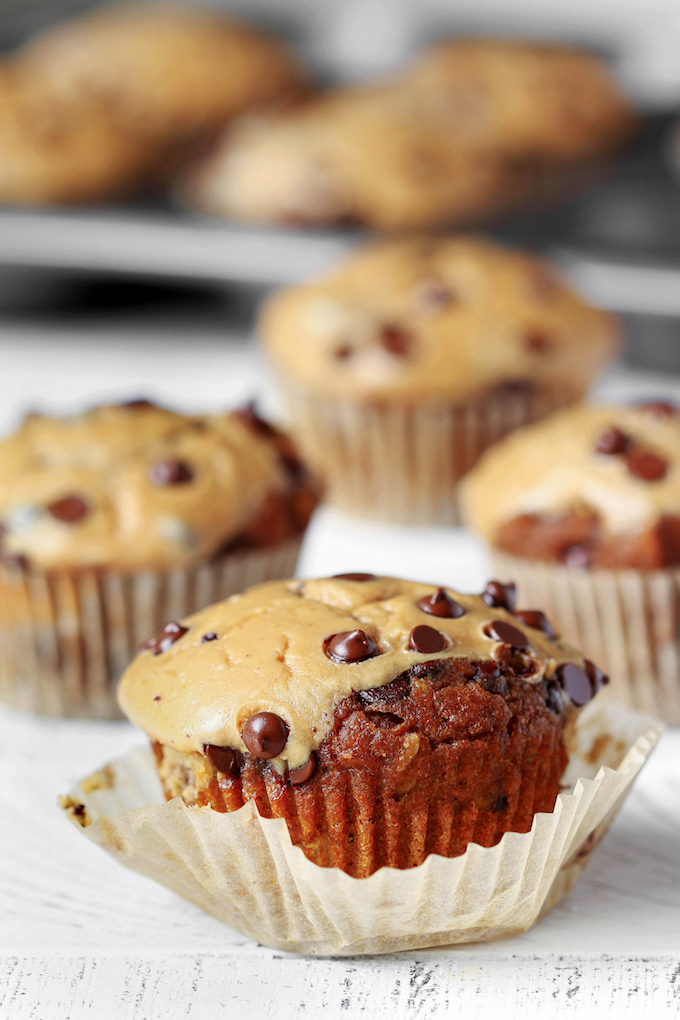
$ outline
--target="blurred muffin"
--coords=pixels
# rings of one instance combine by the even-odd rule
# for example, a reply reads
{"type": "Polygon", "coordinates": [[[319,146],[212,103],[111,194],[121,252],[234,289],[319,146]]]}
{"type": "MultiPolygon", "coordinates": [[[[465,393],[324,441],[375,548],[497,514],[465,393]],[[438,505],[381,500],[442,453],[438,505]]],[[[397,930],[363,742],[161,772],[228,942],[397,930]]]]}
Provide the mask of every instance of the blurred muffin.
{"type": "Polygon", "coordinates": [[[539,424],[521,430],[487,452],[463,485],[463,506],[468,524],[491,544],[495,572],[517,580],[520,599],[540,604],[565,636],[601,664],[612,677],[612,694],[636,707],[659,714],[668,722],[680,721],[680,409],[659,401],[633,407],[583,406],[565,411],[539,424]]]}
{"type": "Polygon", "coordinates": [[[4,141],[0,166],[0,201],[36,203],[90,201],[129,193],[168,171],[168,167],[242,111],[304,90],[305,74],[287,47],[260,31],[214,13],[171,4],[149,5],[143,3],[108,7],[53,28],[29,42],[5,66],[6,83],[0,96],[0,142],[4,141]]]}
{"type": "Polygon", "coordinates": [[[384,229],[467,224],[496,214],[526,200],[536,204],[539,190],[560,194],[572,169],[613,154],[632,135],[637,119],[603,61],[585,52],[554,46],[495,40],[446,41],[428,50],[393,80],[363,87],[335,89],[290,112],[241,122],[225,134],[215,151],[187,171],[181,188],[187,201],[210,212],[261,223],[328,224],[357,223],[384,229]]]}
{"type": "Polygon", "coordinates": [[[255,417],[252,409],[221,416],[186,417],[140,400],[127,405],[97,408],[75,418],[59,419],[30,415],[16,433],[0,442],[0,656],[0,696],[18,706],[56,714],[103,716],[116,712],[113,686],[143,637],[168,617],[192,612],[251,583],[292,574],[304,531],[317,499],[317,491],[286,438],[255,417]]]}
{"type": "Polygon", "coordinates": [[[470,237],[400,239],[365,247],[315,282],[281,291],[266,304],[260,322],[265,347],[287,398],[294,430],[308,460],[328,481],[331,500],[348,511],[400,522],[451,523],[457,520],[456,486],[484,449],[507,432],[554,409],[581,399],[595,376],[618,350],[618,328],[611,317],[586,305],[561,282],[546,262],[470,237]]]}
{"type": "Polygon", "coordinates": [[[181,797],[187,805],[208,805],[218,812],[233,812],[252,799],[262,816],[284,818],[292,840],[312,862],[364,878],[383,866],[411,869],[432,853],[454,858],[471,842],[494,846],[506,831],[529,832],[535,812],[553,810],[567,758],[567,745],[576,713],[607,680],[564,641],[554,638],[541,613],[513,615],[513,589],[492,582],[482,596],[463,595],[430,585],[352,573],[324,580],[275,582],[259,586],[164,629],[137,657],[122,677],[118,696],[124,712],[151,737],[166,798],[181,797]]]}
{"type": "Polygon", "coordinates": [[[101,197],[124,197],[142,186],[156,167],[157,156],[138,140],[109,122],[101,102],[82,96],[74,101],[67,101],[53,92],[42,80],[18,73],[16,66],[7,64],[0,72],[0,201],[8,204],[32,205],[95,201],[101,197]]]}

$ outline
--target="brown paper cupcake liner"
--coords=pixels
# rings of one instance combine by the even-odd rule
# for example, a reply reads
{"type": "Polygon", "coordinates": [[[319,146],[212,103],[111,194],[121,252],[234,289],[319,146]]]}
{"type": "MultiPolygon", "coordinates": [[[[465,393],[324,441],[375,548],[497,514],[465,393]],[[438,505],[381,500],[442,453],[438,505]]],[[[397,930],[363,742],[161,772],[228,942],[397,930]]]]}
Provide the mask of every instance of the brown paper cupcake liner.
{"type": "Polygon", "coordinates": [[[284,820],[260,818],[252,801],[233,813],[219,813],[208,807],[188,808],[179,798],[165,803],[150,749],[140,749],[85,779],[60,805],[84,834],[129,868],[154,879],[221,920],[263,944],[284,950],[313,955],[375,954],[455,943],[492,940],[522,933],[555,906],[575,882],[627,795],[634,779],[661,735],[662,726],[653,720],[596,699],[578,717],[573,751],[565,779],[570,785],[558,798],[553,812],[536,814],[529,833],[506,833],[495,847],[485,848],[472,843],[462,855],[451,859],[432,854],[420,866],[404,870],[383,868],[367,878],[356,880],[337,868],[322,868],[307,859],[300,848],[293,846],[284,820]]]}
{"type": "Polygon", "coordinates": [[[493,574],[518,584],[518,605],[529,607],[539,606],[548,615],[560,633],[609,675],[612,682],[606,690],[607,696],[639,710],[651,713],[671,724],[680,724],[680,570],[671,568],[646,572],[634,570],[589,570],[527,560],[492,550],[493,574]]]}
{"type": "Polygon", "coordinates": [[[0,699],[21,709],[53,715],[104,719],[122,718],[114,690],[118,679],[136,653],[141,642],[154,635],[169,620],[181,618],[257,583],[293,576],[302,541],[302,536],[264,548],[234,552],[219,560],[187,571],[120,573],[108,569],[45,573],[39,570],[0,564],[0,699]]]}
{"type": "Polygon", "coordinates": [[[280,380],[292,419],[292,428],[306,459],[328,484],[328,500],[347,512],[396,523],[447,525],[460,523],[457,501],[457,484],[488,446],[522,425],[542,417],[566,403],[546,394],[500,388],[491,394],[464,403],[449,405],[398,406],[358,403],[310,395],[280,380]]]}

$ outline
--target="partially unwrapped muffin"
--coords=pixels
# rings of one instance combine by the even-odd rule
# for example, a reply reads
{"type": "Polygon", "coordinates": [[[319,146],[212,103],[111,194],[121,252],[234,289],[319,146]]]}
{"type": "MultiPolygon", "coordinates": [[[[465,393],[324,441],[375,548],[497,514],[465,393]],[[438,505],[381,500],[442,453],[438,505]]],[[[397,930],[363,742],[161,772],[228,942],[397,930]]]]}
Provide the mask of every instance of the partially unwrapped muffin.
{"type": "Polygon", "coordinates": [[[470,842],[493,847],[506,831],[529,832],[535,813],[553,810],[567,760],[569,737],[577,712],[607,680],[600,671],[556,635],[540,611],[514,611],[514,587],[491,582],[482,596],[465,595],[434,586],[359,573],[320,580],[269,582],[167,626],[149,642],[124,674],[118,693],[122,708],[151,738],[166,796],[230,813],[252,800],[261,816],[284,818],[293,842],[316,864],[337,867],[355,877],[366,877],[381,867],[416,868],[432,853],[451,858],[463,853],[470,842]]]}

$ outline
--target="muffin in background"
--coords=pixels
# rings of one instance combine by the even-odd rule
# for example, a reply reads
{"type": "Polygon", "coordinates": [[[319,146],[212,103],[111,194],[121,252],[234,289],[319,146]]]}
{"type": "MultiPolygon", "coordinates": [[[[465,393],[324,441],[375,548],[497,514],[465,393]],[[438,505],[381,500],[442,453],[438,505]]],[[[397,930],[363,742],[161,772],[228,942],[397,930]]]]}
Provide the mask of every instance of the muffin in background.
{"type": "Polygon", "coordinates": [[[358,224],[386,230],[479,223],[524,203],[563,196],[577,182],[578,172],[621,149],[635,131],[637,118],[606,64],[590,53],[558,46],[503,40],[464,39],[443,41],[426,51],[390,81],[335,88],[290,111],[241,120],[226,132],[215,150],[188,167],[178,188],[186,201],[205,211],[251,222],[300,225],[358,224]]]}
{"type": "Polygon", "coordinates": [[[141,641],[170,617],[184,616],[247,585],[293,573],[305,528],[318,498],[317,486],[304,469],[288,439],[259,419],[251,408],[220,416],[184,416],[140,400],[125,405],[101,407],[68,419],[29,415],[17,432],[0,442],[0,698],[17,706],[50,714],[105,717],[118,715],[114,685],[141,641]]]}
{"type": "Polygon", "coordinates": [[[470,842],[493,847],[506,831],[529,832],[536,812],[552,812],[568,756],[569,740],[578,711],[607,680],[573,648],[555,637],[542,613],[514,614],[513,587],[491,582],[482,596],[464,595],[435,586],[364,574],[348,574],[321,580],[271,582],[256,587],[164,629],[129,666],[120,682],[119,699],[124,712],[151,737],[166,798],[180,797],[187,804],[231,813],[252,800],[261,816],[284,818],[293,843],[313,862],[363,879],[381,867],[414,868],[432,852],[448,858],[462,854],[470,842]]]}
{"type": "Polygon", "coordinates": [[[326,479],[331,501],[350,512],[401,523],[446,524],[457,522],[457,484],[486,447],[511,430],[583,397],[595,376],[616,356],[620,332],[614,318],[583,303],[545,261],[472,237],[421,237],[382,242],[359,250],[318,280],[277,292],[264,307],[259,323],[266,351],[286,398],[297,440],[310,464],[326,479]]]}
{"type": "Polygon", "coordinates": [[[2,65],[0,88],[0,140],[3,156],[0,166],[0,201],[21,204],[86,202],[129,195],[165,175],[198,144],[199,148],[235,116],[255,106],[288,98],[307,90],[306,74],[286,45],[263,32],[209,10],[172,4],[124,3],[103,8],[53,27],[33,39],[2,65]]]}
{"type": "Polygon", "coordinates": [[[667,722],[680,724],[680,409],[665,401],[654,401],[631,407],[583,406],[566,410],[545,421],[522,429],[487,452],[463,485],[462,505],[467,523],[490,543],[494,573],[517,581],[520,600],[541,605],[559,630],[612,676],[611,695],[636,708],[655,713],[667,722]]]}

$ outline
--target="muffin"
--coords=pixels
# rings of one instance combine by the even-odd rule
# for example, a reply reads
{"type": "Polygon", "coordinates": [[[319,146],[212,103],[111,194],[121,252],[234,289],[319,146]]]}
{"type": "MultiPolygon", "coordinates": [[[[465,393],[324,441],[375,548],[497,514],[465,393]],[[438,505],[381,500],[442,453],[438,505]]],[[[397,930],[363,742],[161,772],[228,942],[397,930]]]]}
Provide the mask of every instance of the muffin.
{"type": "Polygon", "coordinates": [[[8,204],[33,205],[96,201],[101,198],[123,198],[139,189],[155,171],[158,157],[141,140],[109,122],[101,102],[82,96],[76,101],[68,101],[54,93],[43,80],[19,73],[16,66],[7,63],[0,71],[0,201],[8,204]]]}
{"type": "Polygon", "coordinates": [[[354,223],[387,230],[476,223],[524,202],[535,204],[541,189],[561,195],[567,179],[575,170],[611,155],[632,136],[637,119],[603,61],[588,53],[561,47],[510,40],[448,40],[429,49],[392,80],[355,87],[334,88],[298,108],[268,116],[246,119],[227,130],[214,151],[187,169],[179,189],[187,201],[209,212],[259,223],[332,225],[354,223]]]}
{"type": "Polygon", "coordinates": [[[520,599],[542,604],[560,631],[604,667],[612,677],[611,696],[679,724],[680,720],[680,409],[662,400],[631,407],[585,406],[569,409],[539,424],[522,429],[487,452],[463,485],[463,504],[468,524],[490,543],[496,573],[517,580],[520,599]]]}
{"type": "Polygon", "coordinates": [[[582,398],[594,377],[618,352],[619,330],[613,318],[584,304],[543,260],[472,237],[429,237],[386,241],[361,249],[316,281],[280,291],[265,306],[259,322],[264,344],[287,400],[295,432],[309,462],[328,480],[330,499],[345,510],[394,522],[444,524],[457,522],[456,484],[487,446],[514,428],[582,398]]]}
{"type": "Polygon", "coordinates": [[[169,172],[169,167],[244,110],[301,92],[306,88],[304,71],[286,46],[259,30],[211,12],[170,4],[128,4],[107,7],[60,25],[29,41],[3,68],[12,83],[0,101],[0,140],[6,133],[10,145],[3,144],[3,165],[0,169],[0,198],[5,202],[26,203],[84,202],[127,194],[169,172]]]}
{"type": "Polygon", "coordinates": [[[364,574],[348,574],[321,580],[268,582],[161,629],[125,671],[118,691],[121,708],[150,737],[166,797],[219,812],[234,812],[252,800],[260,816],[285,820],[291,840],[313,862],[362,879],[384,866],[402,869],[418,867],[430,853],[455,858],[471,843],[493,847],[505,832],[529,832],[536,812],[552,812],[568,757],[568,746],[576,715],[607,680],[598,669],[557,636],[541,612],[514,612],[514,587],[491,582],[482,596],[464,595],[436,586],[364,574]]]}
{"type": "Polygon", "coordinates": [[[250,584],[292,573],[306,525],[317,500],[317,488],[300,463],[288,440],[257,418],[252,409],[219,416],[185,417],[142,400],[119,406],[100,407],[73,418],[59,419],[30,414],[16,433],[0,442],[0,697],[20,707],[55,714],[103,717],[117,714],[114,685],[142,639],[169,617],[193,612],[250,584]]]}

